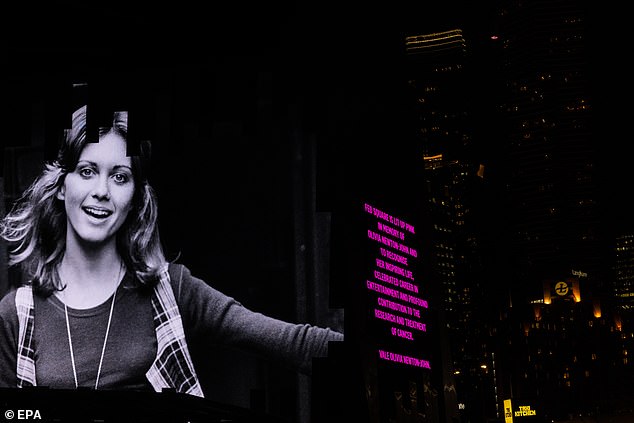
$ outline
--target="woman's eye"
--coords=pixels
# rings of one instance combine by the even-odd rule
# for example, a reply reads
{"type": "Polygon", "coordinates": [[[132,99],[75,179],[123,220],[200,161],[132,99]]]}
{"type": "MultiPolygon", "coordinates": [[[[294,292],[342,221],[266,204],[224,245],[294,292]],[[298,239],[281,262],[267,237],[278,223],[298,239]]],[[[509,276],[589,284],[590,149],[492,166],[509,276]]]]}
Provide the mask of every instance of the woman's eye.
{"type": "Polygon", "coordinates": [[[90,168],[83,168],[79,170],[79,172],[80,176],[84,177],[88,177],[94,174],[94,171],[90,168]]]}
{"type": "Polygon", "coordinates": [[[121,183],[119,184],[126,183],[129,179],[129,177],[125,174],[119,173],[113,175],[113,179],[114,179],[116,183],[121,183]]]}

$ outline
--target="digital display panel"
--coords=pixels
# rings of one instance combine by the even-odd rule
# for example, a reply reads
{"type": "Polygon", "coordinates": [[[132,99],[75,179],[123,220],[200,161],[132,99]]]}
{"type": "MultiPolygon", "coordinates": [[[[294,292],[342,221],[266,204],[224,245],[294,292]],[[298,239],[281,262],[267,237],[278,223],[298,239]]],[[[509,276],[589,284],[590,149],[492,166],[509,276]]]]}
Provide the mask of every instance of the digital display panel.
{"type": "MultiPolygon", "coordinates": [[[[373,186],[360,195],[351,195],[333,215],[333,263],[331,282],[332,291],[345,285],[345,292],[336,292],[345,299],[345,358],[331,377],[338,377],[344,387],[332,383],[332,407],[347,407],[354,410],[356,419],[373,423],[401,421],[409,416],[417,421],[441,421],[444,404],[442,380],[443,357],[436,312],[433,308],[430,272],[425,255],[428,230],[425,226],[425,211],[417,197],[392,196],[381,186],[373,186]],[[412,200],[408,205],[403,198],[412,200]]],[[[328,421],[328,416],[319,421],[328,421]]]]}
{"type": "Polygon", "coordinates": [[[421,346],[427,330],[427,324],[425,320],[428,301],[422,297],[421,283],[416,271],[419,255],[416,239],[416,227],[401,217],[393,215],[368,203],[363,203],[363,209],[366,214],[368,247],[368,251],[374,262],[366,276],[365,284],[367,289],[369,312],[375,320],[372,326],[376,327],[374,336],[377,347],[378,359],[408,366],[430,369],[430,360],[420,355],[419,351],[424,350],[421,346]]]}

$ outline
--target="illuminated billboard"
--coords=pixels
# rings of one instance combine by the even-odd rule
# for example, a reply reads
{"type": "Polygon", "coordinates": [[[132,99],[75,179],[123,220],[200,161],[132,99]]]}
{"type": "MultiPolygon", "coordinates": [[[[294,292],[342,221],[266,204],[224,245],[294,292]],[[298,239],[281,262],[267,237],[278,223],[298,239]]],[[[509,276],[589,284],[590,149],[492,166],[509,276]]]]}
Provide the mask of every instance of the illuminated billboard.
{"type": "MultiPolygon", "coordinates": [[[[345,286],[345,325],[347,357],[340,369],[352,382],[333,393],[333,397],[344,396],[341,407],[350,407],[350,401],[356,394],[358,402],[352,407],[361,411],[355,414],[357,420],[378,423],[403,420],[407,416],[432,423],[444,421],[445,405],[442,377],[443,361],[440,357],[437,319],[430,304],[429,281],[425,273],[424,247],[425,231],[421,209],[386,196],[367,195],[353,198],[334,214],[332,289],[345,286]]],[[[325,417],[318,422],[330,420],[325,417]]]]}
{"type": "Polygon", "coordinates": [[[543,421],[543,417],[536,402],[524,399],[504,399],[504,413],[505,423],[535,423],[543,421]]]}
{"type": "Polygon", "coordinates": [[[372,333],[377,356],[380,360],[427,369],[432,368],[428,358],[420,355],[421,348],[420,341],[424,339],[427,329],[425,314],[429,302],[421,297],[422,293],[416,269],[419,253],[415,242],[416,228],[401,217],[393,215],[366,202],[363,207],[366,214],[368,246],[369,253],[372,260],[365,279],[368,297],[368,311],[373,320],[375,329],[372,333]]]}

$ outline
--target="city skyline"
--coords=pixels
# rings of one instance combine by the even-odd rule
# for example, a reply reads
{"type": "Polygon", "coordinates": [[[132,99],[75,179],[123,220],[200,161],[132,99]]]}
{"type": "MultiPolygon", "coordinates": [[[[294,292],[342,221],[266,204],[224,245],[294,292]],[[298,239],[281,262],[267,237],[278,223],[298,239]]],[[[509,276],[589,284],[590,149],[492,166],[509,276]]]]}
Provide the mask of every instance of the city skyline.
{"type": "MultiPolygon", "coordinates": [[[[460,105],[468,108],[470,145],[467,172],[484,162],[484,172],[474,205],[485,267],[470,306],[480,320],[508,311],[509,297],[505,289],[528,280],[527,295],[513,297],[516,315],[497,322],[486,319],[479,342],[489,343],[485,331],[509,329],[508,338],[522,341],[522,332],[510,333],[524,317],[518,314],[522,304],[559,319],[554,308],[537,302],[545,296],[542,279],[519,279],[507,258],[510,229],[502,202],[508,194],[507,120],[499,110],[505,84],[513,79],[500,68],[506,33],[501,32],[495,6],[485,9],[466,1],[428,6],[414,3],[378,8],[355,3],[343,5],[286,2],[271,9],[256,3],[246,12],[238,5],[217,6],[216,14],[203,14],[197,6],[185,3],[175,10],[144,4],[120,14],[116,6],[89,7],[71,1],[59,11],[52,4],[30,14],[25,5],[13,5],[20,18],[14,21],[15,28],[5,29],[9,65],[6,91],[24,110],[10,110],[15,104],[6,104],[7,146],[29,144],[54,128],[50,118],[31,132],[24,127],[54,109],[52,100],[70,75],[132,75],[140,84],[135,95],[143,95],[158,87],[159,95],[148,96],[143,103],[153,105],[163,119],[154,130],[167,129],[157,137],[163,166],[178,161],[177,167],[190,195],[195,198],[197,175],[186,163],[202,168],[209,165],[204,155],[217,153],[210,175],[220,180],[230,174],[235,179],[218,191],[235,217],[234,228],[217,226],[194,235],[182,234],[179,228],[168,228],[165,233],[172,245],[187,244],[198,236],[223,234],[228,250],[241,253],[251,234],[261,236],[251,250],[270,283],[276,276],[300,278],[289,263],[285,243],[277,239],[292,236],[283,225],[294,216],[284,206],[291,203],[309,215],[316,205],[303,199],[312,188],[317,189],[317,212],[331,212],[340,198],[362,186],[379,195],[390,186],[380,171],[401,165],[404,176],[419,176],[415,169],[425,165],[413,135],[416,130],[407,78],[411,70],[405,46],[405,37],[461,29],[470,73],[453,94],[460,105]],[[288,145],[294,146],[293,157],[303,157],[294,165],[316,163],[316,187],[303,172],[281,167],[262,177],[282,155],[289,155],[288,145]],[[249,222],[249,194],[266,206],[249,222]],[[168,133],[180,137],[179,148],[168,152],[168,133]],[[34,33],[41,43],[19,36],[18,25],[34,33]],[[298,181],[291,195],[286,192],[289,174],[298,181]],[[258,249],[270,239],[276,239],[274,246],[262,254],[258,249]],[[216,151],[216,140],[228,142],[216,151]],[[182,31],[176,22],[189,24],[182,31]]],[[[626,108],[611,104],[612,92],[628,98],[627,67],[619,62],[626,49],[615,24],[612,33],[603,32],[606,12],[593,14],[598,7],[588,5],[587,64],[590,109],[589,139],[595,151],[593,175],[598,183],[592,194],[597,203],[601,256],[608,261],[619,236],[634,235],[627,193],[634,180],[627,151],[628,118],[626,108]]],[[[183,250],[199,270],[231,276],[233,260],[218,244],[210,247],[227,260],[209,263],[188,245],[183,250]]],[[[261,287],[246,285],[232,288],[263,307],[274,309],[276,296],[261,287]]],[[[390,199],[423,190],[413,178],[386,196],[390,199]]],[[[587,270],[564,264],[546,277],[564,279],[587,270]]],[[[323,231],[327,221],[316,218],[308,230],[296,222],[292,230],[323,231]]],[[[279,296],[292,297],[293,284],[285,284],[279,296]]],[[[213,210],[213,219],[229,221],[222,210],[213,210]]],[[[158,187],[169,191],[168,177],[163,175],[158,187]]],[[[327,238],[311,251],[324,254],[327,238]]],[[[184,199],[182,204],[196,208],[194,199],[184,199]]],[[[586,309],[574,313],[575,319],[585,318],[586,309]]],[[[485,372],[472,379],[488,383],[485,372]]],[[[296,311],[286,307],[277,311],[291,315],[296,311]]],[[[583,307],[588,307],[586,291],[582,290],[583,307]]],[[[317,306],[305,312],[320,315],[317,306]]],[[[178,213],[167,211],[166,216],[173,219],[178,213]]],[[[600,282],[614,282],[602,274],[600,282]]],[[[479,367],[478,357],[468,365],[479,367]]],[[[539,345],[526,358],[534,358],[539,345]]],[[[296,238],[294,246],[306,245],[296,238]]],[[[190,230],[196,222],[186,222],[190,230]]],[[[434,192],[442,193],[441,183],[434,192]]]]}

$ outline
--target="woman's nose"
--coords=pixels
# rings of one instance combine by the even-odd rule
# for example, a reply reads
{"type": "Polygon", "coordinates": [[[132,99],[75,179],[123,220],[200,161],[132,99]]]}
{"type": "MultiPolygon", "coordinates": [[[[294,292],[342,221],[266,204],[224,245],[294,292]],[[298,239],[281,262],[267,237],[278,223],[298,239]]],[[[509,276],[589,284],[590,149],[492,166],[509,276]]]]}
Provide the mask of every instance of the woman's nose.
{"type": "Polygon", "coordinates": [[[95,181],[95,184],[93,188],[92,196],[101,200],[106,200],[110,198],[110,194],[109,189],[108,180],[107,176],[100,175],[95,181]]]}

